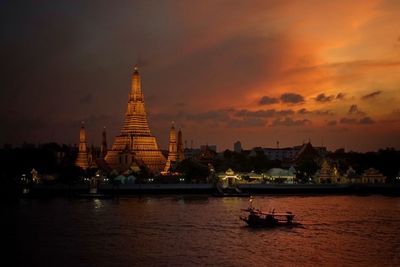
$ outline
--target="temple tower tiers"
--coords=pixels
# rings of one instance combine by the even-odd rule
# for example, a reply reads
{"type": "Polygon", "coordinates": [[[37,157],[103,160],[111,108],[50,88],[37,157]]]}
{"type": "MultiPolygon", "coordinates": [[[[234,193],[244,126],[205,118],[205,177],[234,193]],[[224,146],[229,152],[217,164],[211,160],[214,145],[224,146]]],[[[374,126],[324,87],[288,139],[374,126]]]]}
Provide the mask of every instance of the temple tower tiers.
{"type": "Polygon", "coordinates": [[[163,170],[166,161],[158,147],[156,139],[151,133],[148,125],[147,116],[145,109],[144,96],[141,87],[141,79],[137,68],[136,66],[132,77],[131,90],[125,115],[125,120],[120,135],[116,136],[113,146],[107,153],[105,159],[110,168],[122,170],[122,166],[126,166],[126,157],[125,160],[121,158],[121,153],[126,156],[126,152],[129,152],[131,156],[137,164],[146,166],[152,173],[157,173],[163,170]]]}
{"type": "Polygon", "coordinates": [[[185,156],[184,158],[184,149],[183,145],[182,132],[180,128],[178,132],[177,150],[177,161],[181,161],[184,160],[185,156]]]}
{"type": "Polygon", "coordinates": [[[169,148],[168,157],[164,170],[164,172],[169,172],[170,169],[172,164],[177,161],[177,150],[176,133],[174,125],[174,123],[172,123],[169,136],[169,148]]]}
{"type": "Polygon", "coordinates": [[[82,123],[80,130],[80,140],[79,147],[78,156],[75,163],[78,166],[84,169],[86,169],[89,167],[88,158],[87,148],[86,137],[86,133],[85,128],[83,122],[82,123]]]}

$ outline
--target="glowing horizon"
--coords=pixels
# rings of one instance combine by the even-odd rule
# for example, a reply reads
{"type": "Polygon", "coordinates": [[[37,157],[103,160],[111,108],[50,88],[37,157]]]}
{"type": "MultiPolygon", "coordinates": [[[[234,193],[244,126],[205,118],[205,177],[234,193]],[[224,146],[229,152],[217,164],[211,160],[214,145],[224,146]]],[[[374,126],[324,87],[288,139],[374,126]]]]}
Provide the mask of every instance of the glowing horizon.
{"type": "Polygon", "coordinates": [[[308,139],[317,147],[323,143],[330,150],[341,148],[358,151],[366,151],[389,147],[400,149],[400,30],[400,2],[376,0],[351,1],[284,1],[251,1],[247,2],[213,1],[209,3],[172,1],[163,4],[150,1],[143,3],[125,2],[110,6],[104,1],[91,6],[65,1],[46,1],[23,4],[1,3],[1,55],[5,60],[2,69],[0,105],[2,109],[0,121],[4,129],[0,135],[0,143],[45,142],[78,143],[80,121],[85,120],[89,144],[100,144],[102,128],[107,125],[108,143],[117,135],[122,125],[133,66],[138,63],[142,76],[142,85],[151,129],[162,149],[167,147],[170,122],[175,121],[177,126],[182,128],[184,140],[194,140],[195,146],[202,144],[216,144],[219,150],[232,149],[235,141],[240,140],[245,150],[257,146],[274,147],[278,140],[282,147],[297,145],[308,139]]]}

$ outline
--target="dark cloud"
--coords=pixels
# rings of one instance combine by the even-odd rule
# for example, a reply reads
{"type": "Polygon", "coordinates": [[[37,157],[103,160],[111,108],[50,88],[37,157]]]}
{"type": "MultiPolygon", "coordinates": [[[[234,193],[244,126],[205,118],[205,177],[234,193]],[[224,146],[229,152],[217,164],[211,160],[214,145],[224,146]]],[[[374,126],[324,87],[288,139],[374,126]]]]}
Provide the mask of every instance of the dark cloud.
{"type": "Polygon", "coordinates": [[[276,118],[271,124],[271,126],[288,126],[286,127],[295,126],[299,126],[310,125],[311,123],[311,121],[307,119],[297,120],[295,120],[289,117],[285,117],[284,119],[276,118]]]}
{"type": "Polygon", "coordinates": [[[376,91],[375,91],[371,93],[364,95],[360,98],[363,100],[367,100],[375,98],[381,94],[383,92],[379,90],[378,90],[376,91]]]}
{"type": "Polygon", "coordinates": [[[310,110],[312,111],[305,109],[307,108],[302,108],[297,111],[298,114],[303,115],[314,115],[329,116],[334,115],[334,112],[330,110],[310,110]]]}
{"type": "MultiPolygon", "coordinates": [[[[346,92],[352,92],[355,79],[360,87],[366,84],[374,74],[370,69],[382,68],[398,69],[400,61],[393,59],[385,60],[344,62],[319,64],[320,42],[314,42],[311,46],[295,39],[305,30],[296,23],[304,18],[312,23],[303,25],[310,28],[321,23],[319,18],[315,22],[310,14],[324,13],[309,9],[304,13],[304,4],[299,6],[291,1],[260,1],[256,4],[239,1],[227,5],[225,1],[160,1],[122,1],[112,5],[103,0],[98,1],[94,4],[62,0],[57,1],[0,1],[0,74],[0,114],[8,117],[9,123],[0,123],[0,136],[7,130],[11,141],[22,141],[29,135],[36,140],[45,141],[52,137],[52,130],[59,139],[79,141],[79,125],[81,120],[87,121],[87,129],[97,136],[104,124],[118,135],[123,123],[133,66],[138,62],[142,76],[143,88],[151,128],[163,134],[155,136],[167,139],[171,120],[181,121],[192,127],[192,138],[198,139],[215,138],[227,143],[236,133],[228,127],[259,127],[276,119],[278,123],[289,125],[298,124],[308,115],[328,115],[329,111],[305,110],[297,113],[292,110],[268,110],[273,103],[297,104],[309,101],[308,95],[315,92],[316,88],[327,88],[328,84],[347,85],[346,92]],[[223,107],[241,105],[246,98],[255,95],[269,97],[253,101],[265,110],[219,109],[223,107]],[[307,68],[304,72],[286,73],[292,68],[307,68]],[[107,112],[109,117],[102,118],[88,115],[107,112]],[[277,91],[262,91],[267,86],[277,87],[277,91]],[[224,126],[216,132],[209,125],[224,126]],[[279,18],[288,18],[283,25],[279,18]],[[352,73],[359,71],[361,76],[356,76],[352,73]],[[294,88],[308,88],[303,91],[294,88]],[[12,111],[20,113],[17,117],[12,111]]],[[[263,142],[266,132],[259,130],[242,137],[252,143],[263,142]]],[[[298,133],[283,131],[279,135],[286,136],[288,142],[294,142],[298,133]]],[[[336,99],[343,99],[344,95],[335,90],[336,99]]],[[[310,31],[311,37],[319,33],[310,31]]],[[[384,75],[397,77],[389,72],[384,75]]],[[[386,109],[393,109],[393,102],[386,109]]],[[[385,89],[386,78],[381,85],[385,89]]],[[[376,110],[371,105],[371,113],[376,110]]],[[[355,143],[360,142],[355,135],[355,143]]]]}
{"type": "Polygon", "coordinates": [[[175,103],[175,106],[179,108],[185,107],[186,105],[186,103],[182,102],[177,102],[179,103],[175,103]]]}
{"type": "Polygon", "coordinates": [[[337,121],[336,120],[332,120],[327,122],[327,126],[336,126],[337,125],[337,121]]]}
{"type": "Polygon", "coordinates": [[[376,122],[369,117],[364,117],[358,120],[358,119],[353,118],[349,118],[343,117],[345,118],[341,118],[340,121],[341,124],[347,124],[352,125],[361,124],[365,125],[368,124],[372,124],[376,122]]]}
{"type": "Polygon", "coordinates": [[[313,113],[305,108],[301,108],[303,109],[299,109],[297,112],[298,114],[305,115],[311,114],[313,113]]]}
{"type": "Polygon", "coordinates": [[[340,92],[336,95],[336,99],[340,100],[344,100],[345,96],[345,94],[340,92]]]}
{"type": "Polygon", "coordinates": [[[362,124],[372,124],[376,122],[369,117],[365,117],[361,119],[360,119],[359,123],[362,124]]]}
{"type": "Polygon", "coordinates": [[[273,109],[263,110],[252,111],[245,109],[241,109],[243,110],[239,110],[233,114],[238,117],[263,117],[265,118],[277,116],[282,116],[291,115],[295,113],[293,110],[289,109],[281,110],[277,110],[273,109]]]}
{"type": "Polygon", "coordinates": [[[314,110],[313,113],[317,115],[326,116],[330,116],[334,115],[334,112],[330,110],[314,110]]]}
{"type": "Polygon", "coordinates": [[[262,110],[252,111],[245,109],[240,110],[236,111],[234,115],[237,117],[272,117],[275,115],[276,111],[275,109],[262,110]]]}
{"type": "Polygon", "coordinates": [[[295,113],[293,110],[289,109],[284,109],[286,110],[277,110],[275,114],[278,116],[282,116],[291,115],[295,113]]]}
{"type": "MultiPolygon", "coordinates": [[[[150,118],[157,123],[161,123],[166,121],[179,120],[183,122],[194,123],[205,123],[216,127],[221,126],[233,128],[258,127],[264,127],[267,123],[266,118],[279,118],[281,117],[296,114],[293,110],[289,109],[279,110],[272,109],[251,111],[252,110],[242,109],[238,110],[233,108],[226,109],[212,110],[196,113],[186,113],[182,112],[174,113],[161,113],[151,114],[150,118]]],[[[301,125],[301,121],[296,121],[286,118],[285,120],[277,121],[276,123],[291,125],[301,125]]]]}
{"type": "Polygon", "coordinates": [[[87,104],[91,103],[93,99],[93,95],[90,93],[89,93],[84,96],[79,99],[81,100],[79,100],[81,104],[87,104]]]}
{"type": "Polygon", "coordinates": [[[294,93],[285,93],[281,95],[280,99],[283,103],[296,104],[303,103],[304,101],[304,97],[302,95],[294,93]]]}
{"type": "Polygon", "coordinates": [[[320,102],[330,102],[335,99],[335,96],[334,95],[330,95],[328,96],[324,94],[326,93],[323,93],[319,94],[316,98],[315,96],[315,101],[320,102]]]}
{"type": "Polygon", "coordinates": [[[218,110],[212,110],[199,113],[195,113],[189,114],[186,115],[186,119],[192,121],[198,122],[207,121],[211,120],[215,122],[222,122],[230,120],[230,114],[231,114],[233,110],[231,109],[222,109],[218,110]]]}
{"type": "Polygon", "coordinates": [[[238,128],[257,127],[263,127],[266,125],[267,121],[263,119],[259,118],[247,118],[245,119],[232,119],[228,121],[227,122],[227,126],[231,128],[238,128]]]}
{"type": "Polygon", "coordinates": [[[261,127],[265,126],[267,122],[265,118],[274,116],[274,115],[279,113],[279,111],[271,110],[247,111],[249,110],[222,109],[217,110],[211,110],[203,112],[197,113],[189,113],[189,114],[181,112],[172,114],[166,113],[160,113],[152,115],[152,118],[156,121],[160,123],[163,121],[170,121],[178,119],[183,123],[185,122],[198,124],[199,123],[205,123],[210,126],[217,127],[241,128],[252,127],[261,127]]]}
{"type": "Polygon", "coordinates": [[[358,122],[357,119],[352,118],[348,118],[344,117],[345,118],[341,118],[340,121],[341,124],[356,124],[358,122]]]}
{"type": "Polygon", "coordinates": [[[197,113],[188,113],[180,111],[173,113],[160,113],[150,114],[151,120],[160,123],[164,121],[168,121],[177,120],[185,121],[197,123],[204,122],[212,122],[221,125],[227,125],[231,127],[238,127],[238,125],[243,125],[256,126],[265,125],[265,119],[275,117],[279,118],[279,117],[291,115],[295,114],[294,110],[289,109],[279,110],[272,109],[251,111],[252,110],[242,109],[238,110],[233,108],[229,108],[227,109],[210,110],[206,111],[197,113]]]}
{"type": "MultiPolygon", "coordinates": [[[[263,59],[268,58],[268,62],[281,62],[284,54],[282,47],[286,47],[286,37],[272,34],[267,36],[256,36],[245,33],[240,34],[224,38],[207,46],[198,48],[199,44],[190,42],[183,47],[182,56],[175,56],[178,58],[173,58],[171,63],[154,70],[153,76],[158,78],[150,80],[149,85],[160,93],[158,88],[162,88],[169,93],[163,94],[167,97],[178,99],[182,99],[192,103],[191,108],[199,108],[200,103],[217,104],[228,101],[227,96],[234,97],[230,99],[236,99],[246,96],[247,91],[242,89],[244,84],[247,87],[254,87],[265,81],[276,77],[278,69],[272,63],[268,63],[263,59]],[[246,68],[238,67],[243,65],[247,66],[246,68]]],[[[175,55],[177,48],[170,44],[163,49],[168,49],[175,55]]],[[[160,55],[158,61],[166,61],[165,57],[160,55]]],[[[163,105],[163,98],[158,102],[163,105]]],[[[182,45],[178,42],[177,46],[182,45]]],[[[157,47],[155,51],[160,50],[157,47]]],[[[161,64],[157,62],[155,64],[161,64]]]]}
{"type": "Polygon", "coordinates": [[[348,113],[350,115],[361,115],[361,116],[365,115],[365,113],[359,110],[357,105],[355,104],[354,104],[350,106],[348,113]]]}
{"type": "Polygon", "coordinates": [[[258,104],[261,105],[269,105],[274,104],[279,102],[279,99],[275,98],[272,98],[267,96],[263,96],[259,101],[258,104]]]}

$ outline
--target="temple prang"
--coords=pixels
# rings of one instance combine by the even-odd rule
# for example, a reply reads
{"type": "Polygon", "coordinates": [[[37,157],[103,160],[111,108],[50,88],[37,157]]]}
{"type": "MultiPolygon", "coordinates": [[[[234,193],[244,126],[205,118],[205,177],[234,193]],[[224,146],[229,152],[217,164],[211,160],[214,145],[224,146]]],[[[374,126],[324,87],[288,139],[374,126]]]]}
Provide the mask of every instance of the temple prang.
{"type": "Polygon", "coordinates": [[[83,169],[87,169],[89,166],[88,157],[88,153],[86,139],[86,132],[84,124],[84,123],[82,120],[79,136],[79,147],[78,154],[77,158],[75,162],[75,165],[80,167],[83,169]]]}
{"type": "Polygon", "coordinates": [[[112,169],[116,169],[120,171],[124,171],[131,165],[137,165],[145,167],[152,173],[159,173],[165,168],[166,160],[161,151],[158,147],[156,138],[151,133],[148,123],[145,108],[144,95],[141,88],[141,78],[137,67],[135,66],[132,77],[131,90],[129,96],[128,103],[123,126],[120,135],[116,136],[114,143],[111,149],[109,149],[105,158],[106,162],[112,169]]]}
{"type": "Polygon", "coordinates": [[[174,126],[174,122],[172,122],[172,124],[169,135],[169,145],[168,156],[166,164],[163,173],[169,173],[173,164],[177,161],[177,148],[176,131],[174,126]]]}

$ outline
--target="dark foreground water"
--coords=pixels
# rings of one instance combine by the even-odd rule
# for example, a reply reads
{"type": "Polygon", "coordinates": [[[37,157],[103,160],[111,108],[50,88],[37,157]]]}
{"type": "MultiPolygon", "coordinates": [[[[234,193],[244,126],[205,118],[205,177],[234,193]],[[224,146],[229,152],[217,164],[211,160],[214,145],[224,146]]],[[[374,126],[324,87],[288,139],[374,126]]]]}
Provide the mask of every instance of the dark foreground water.
{"type": "Polygon", "coordinates": [[[162,197],[139,197],[114,200],[79,200],[73,199],[21,200],[16,209],[17,240],[18,248],[16,262],[21,266],[67,266],[71,267],[80,266],[319,266],[400,266],[400,198],[377,196],[360,197],[354,196],[288,197],[256,197],[254,203],[258,207],[268,209],[273,207],[278,211],[292,211],[302,226],[294,228],[260,229],[248,229],[239,219],[240,209],[248,207],[248,198],[216,198],[204,196],[166,196],[162,197]]]}

